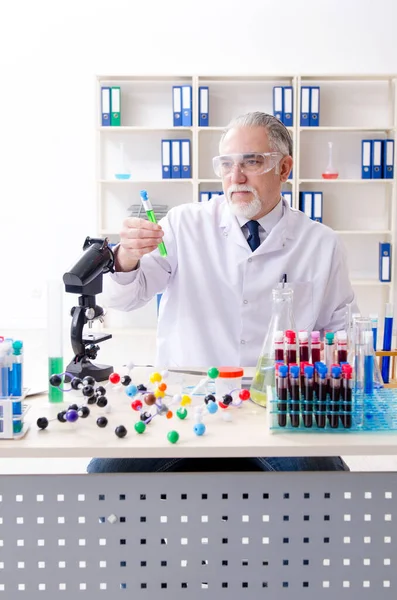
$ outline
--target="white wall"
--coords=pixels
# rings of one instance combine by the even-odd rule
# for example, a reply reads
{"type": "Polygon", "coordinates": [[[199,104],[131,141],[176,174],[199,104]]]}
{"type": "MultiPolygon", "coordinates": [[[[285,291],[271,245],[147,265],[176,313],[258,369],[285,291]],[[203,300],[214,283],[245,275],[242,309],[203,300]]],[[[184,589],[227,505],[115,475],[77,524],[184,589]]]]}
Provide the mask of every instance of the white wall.
{"type": "Polygon", "coordinates": [[[1,8],[0,67],[0,238],[1,242],[0,327],[41,327],[45,325],[45,305],[43,293],[49,274],[60,276],[80,254],[84,238],[95,233],[95,74],[180,74],[343,73],[397,73],[396,29],[397,7],[395,0],[378,0],[375,4],[367,0],[282,0],[251,0],[248,4],[237,0],[200,0],[195,3],[184,0],[153,0],[148,2],[119,0],[33,0],[14,0],[1,8]]]}

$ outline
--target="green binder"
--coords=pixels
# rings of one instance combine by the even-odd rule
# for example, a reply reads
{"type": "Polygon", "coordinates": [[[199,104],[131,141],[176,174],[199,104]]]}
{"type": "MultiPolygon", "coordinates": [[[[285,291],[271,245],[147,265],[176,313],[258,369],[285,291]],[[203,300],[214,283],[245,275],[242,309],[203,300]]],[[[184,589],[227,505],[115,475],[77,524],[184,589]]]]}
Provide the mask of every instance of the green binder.
{"type": "Polygon", "coordinates": [[[111,121],[110,126],[121,126],[121,92],[120,87],[114,86],[116,87],[111,87],[111,121]]]}

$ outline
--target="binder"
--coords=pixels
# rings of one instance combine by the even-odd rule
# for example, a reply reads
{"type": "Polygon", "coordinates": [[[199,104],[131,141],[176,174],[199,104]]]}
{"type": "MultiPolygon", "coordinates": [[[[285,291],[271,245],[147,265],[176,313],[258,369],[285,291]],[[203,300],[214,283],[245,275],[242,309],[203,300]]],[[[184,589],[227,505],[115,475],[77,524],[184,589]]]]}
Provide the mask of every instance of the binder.
{"type": "Polygon", "coordinates": [[[383,140],[383,151],[382,155],[383,163],[383,178],[388,179],[393,179],[394,175],[394,140],[390,139],[383,140]]]}
{"type": "Polygon", "coordinates": [[[110,94],[111,92],[110,87],[101,87],[101,126],[110,126],[111,122],[110,105],[110,94]]]}
{"type": "Polygon", "coordinates": [[[172,173],[171,178],[181,178],[181,140],[171,140],[171,146],[172,168],[172,173]]]}
{"type": "Polygon", "coordinates": [[[111,88],[111,126],[120,126],[121,122],[121,92],[120,87],[115,86],[111,88]]]}
{"type": "Polygon", "coordinates": [[[184,85],[182,88],[182,126],[192,126],[192,86],[188,85],[184,85]]]}
{"type": "Polygon", "coordinates": [[[372,179],[382,179],[382,140],[373,140],[372,151],[372,179]]]}
{"type": "Polygon", "coordinates": [[[292,208],[292,192],[290,191],[282,191],[281,193],[283,197],[284,197],[288,204],[289,204],[290,208],[292,208]]]}
{"type": "Polygon", "coordinates": [[[190,144],[190,139],[181,140],[181,178],[191,178],[191,167],[190,144]]]}
{"type": "Polygon", "coordinates": [[[173,86],[173,125],[174,127],[182,125],[182,90],[181,86],[173,86]]]}
{"type": "Polygon", "coordinates": [[[310,117],[309,122],[310,126],[314,127],[319,126],[320,114],[320,90],[319,86],[312,86],[310,89],[310,117]]]}
{"type": "Polygon", "coordinates": [[[171,140],[162,140],[161,144],[162,156],[162,178],[167,179],[171,178],[171,140]]]}
{"type": "Polygon", "coordinates": [[[292,86],[285,86],[283,89],[283,108],[284,118],[283,122],[285,126],[289,127],[293,127],[293,90],[292,86]]]}
{"type": "Polygon", "coordinates": [[[362,179],[372,179],[372,140],[362,140],[362,179]]]}
{"type": "Polygon", "coordinates": [[[282,122],[284,122],[283,103],[283,87],[279,86],[273,86],[273,115],[282,122]]]}
{"type": "Polygon", "coordinates": [[[200,86],[199,89],[199,126],[201,127],[209,125],[209,88],[206,86],[200,86]]]}
{"type": "Polygon", "coordinates": [[[310,87],[304,86],[301,89],[301,103],[300,122],[300,126],[309,126],[310,122],[310,102],[311,96],[310,87]]]}
{"type": "Polygon", "coordinates": [[[300,192],[300,210],[306,214],[311,220],[313,216],[313,193],[311,192],[300,192]]]}
{"type": "Polygon", "coordinates": [[[214,192],[209,192],[210,194],[210,199],[213,199],[219,197],[223,195],[223,193],[218,191],[212,191],[214,192]]]}
{"type": "Polygon", "coordinates": [[[315,221],[322,223],[323,219],[323,193],[321,192],[313,192],[312,218],[315,221]]]}
{"type": "Polygon", "coordinates": [[[379,280],[382,282],[391,282],[391,243],[379,243],[379,280]]]}
{"type": "Polygon", "coordinates": [[[288,179],[288,180],[292,180],[293,178],[293,170],[292,168],[289,174],[288,179]]]}
{"type": "Polygon", "coordinates": [[[200,192],[200,195],[199,202],[204,202],[209,201],[211,196],[210,197],[210,192],[200,192]]]}

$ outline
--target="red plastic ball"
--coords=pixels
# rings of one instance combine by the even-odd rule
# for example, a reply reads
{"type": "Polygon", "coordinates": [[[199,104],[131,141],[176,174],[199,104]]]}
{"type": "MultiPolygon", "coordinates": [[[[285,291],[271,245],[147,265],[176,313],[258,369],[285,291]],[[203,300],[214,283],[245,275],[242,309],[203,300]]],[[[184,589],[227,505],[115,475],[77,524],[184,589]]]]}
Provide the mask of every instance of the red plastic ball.
{"type": "Polygon", "coordinates": [[[221,407],[219,408],[225,409],[229,408],[227,407],[229,406],[223,403],[224,402],[219,401],[218,404],[221,407]]]}
{"type": "Polygon", "coordinates": [[[142,402],[140,400],[136,400],[131,403],[131,408],[136,411],[137,411],[141,410],[142,406],[142,402]]]}
{"type": "Polygon", "coordinates": [[[112,384],[116,384],[120,382],[120,375],[117,373],[113,373],[109,376],[109,380],[112,384]]]}
{"type": "Polygon", "coordinates": [[[242,389],[239,393],[239,398],[244,401],[250,399],[250,393],[248,389],[242,389]]]}

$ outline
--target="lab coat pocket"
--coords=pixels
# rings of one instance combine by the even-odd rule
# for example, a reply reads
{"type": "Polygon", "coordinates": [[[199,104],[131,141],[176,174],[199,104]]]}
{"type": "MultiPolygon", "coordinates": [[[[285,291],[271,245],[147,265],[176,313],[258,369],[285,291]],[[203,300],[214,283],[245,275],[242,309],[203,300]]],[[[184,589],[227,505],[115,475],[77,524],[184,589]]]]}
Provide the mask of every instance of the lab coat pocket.
{"type": "Polygon", "coordinates": [[[314,314],[313,301],[313,286],[312,282],[297,281],[287,284],[293,291],[293,311],[297,330],[304,330],[311,331],[316,321],[316,318],[314,314]]]}

